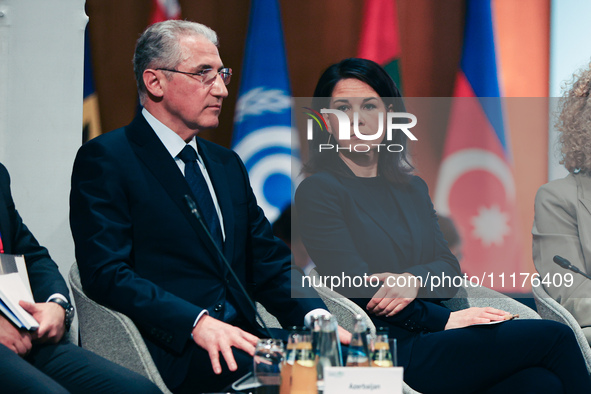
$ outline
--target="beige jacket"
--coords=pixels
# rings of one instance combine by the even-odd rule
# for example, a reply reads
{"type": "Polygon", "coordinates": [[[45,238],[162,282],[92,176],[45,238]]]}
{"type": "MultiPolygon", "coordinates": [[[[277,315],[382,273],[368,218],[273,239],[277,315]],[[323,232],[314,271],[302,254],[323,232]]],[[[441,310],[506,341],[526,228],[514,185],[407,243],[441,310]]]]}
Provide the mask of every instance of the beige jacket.
{"type": "Polygon", "coordinates": [[[572,286],[565,286],[564,281],[561,287],[554,286],[559,283],[558,278],[554,278],[554,274],[564,275],[571,272],[562,268],[553,262],[553,256],[559,255],[567,259],[575,266],[591,275],[591,177],[584,174],[569,174],[566,178],[553,181],[543,186],[538,190],[535,201],[535,217],[532,231],[533,239],[533,256],[535,265],[543,280],[548,273],[550,285],[544,284],[546,291],[575,317],[581,326],[591,345],[591,281],[576,273],[572,273],[574,281],[572,286]]]}

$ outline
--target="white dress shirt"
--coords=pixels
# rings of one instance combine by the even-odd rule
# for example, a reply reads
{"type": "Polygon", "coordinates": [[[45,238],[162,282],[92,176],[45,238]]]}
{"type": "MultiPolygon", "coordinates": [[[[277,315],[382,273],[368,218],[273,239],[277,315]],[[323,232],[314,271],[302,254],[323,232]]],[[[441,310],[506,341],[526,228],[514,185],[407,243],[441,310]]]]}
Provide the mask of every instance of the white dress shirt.
{"type": "MultiPolygon", "coordinates": [[[[142,110],[142,114],[146,120],[177,164],[184,177],[185,164],[178,156],[182,150],[187,144],[180,136],[158,120],[144,108],[142,110]]],[[[223,218],[222,214],[213,185],[199,152],[195,137],[193,137],[189,143],[195,150],[197,152],[198,158],[197,162],[204,177],[214,204],[220,223],[223,240],[225,241],[225,234],[223,218]]]]}

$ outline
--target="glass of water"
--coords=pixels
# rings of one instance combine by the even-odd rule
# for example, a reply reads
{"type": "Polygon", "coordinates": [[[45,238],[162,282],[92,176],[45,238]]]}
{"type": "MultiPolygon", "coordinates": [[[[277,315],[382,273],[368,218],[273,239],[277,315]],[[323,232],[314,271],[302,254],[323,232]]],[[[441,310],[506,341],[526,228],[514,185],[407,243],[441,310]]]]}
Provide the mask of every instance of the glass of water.
{"type": "Polygon", "coordinates": [[[279,386],[281,383],[281,367],[285,354],[285,348],[282,340],[276,339],[259,339],[255,350],[254,361],[254,372],[255,376],[260,383],[265,386],[279,386]]]}

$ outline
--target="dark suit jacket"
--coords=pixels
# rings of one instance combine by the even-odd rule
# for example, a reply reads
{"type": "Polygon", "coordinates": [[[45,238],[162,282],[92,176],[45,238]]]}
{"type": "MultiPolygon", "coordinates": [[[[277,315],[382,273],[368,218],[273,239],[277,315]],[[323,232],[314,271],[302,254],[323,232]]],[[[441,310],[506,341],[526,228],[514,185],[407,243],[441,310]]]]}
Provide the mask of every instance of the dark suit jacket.
{"type": "MultiPolygon", "coordinates": [[[[344,274],[353,277],[385,272],[398,273],[408,272],[423,279],[426,286],[420,289],[417,299],[391,318],[371,317],[377,327],[390,326],[390,333],[399,340],[399,355],[404,363],[409,359],[413,341],[419,334],[444,330],[451,310],[439,304],[441,300],[455,295],[456,289],[447,287],[429,291],[430,277],[445,275],[452,278],[460,274],[459,264],[449,249],[439,229],[426,184],[419,177],[412,177],[408,184],[395,186],[378,178],[356,178],[348,168],[341,168],[342,175],[326,172],[317,173],[303,181],[296,192],[296,205],[303,241],[320,274],[340,277],[344,274]]],[[[349,286],[335,290],[351,298],[363,308],[378,289],[349,286]]]]}
{"type": "MultiPolygon", "coordinates": [[[[223,319],[225,301],[230,300],[248,324],[256,328],[254,315],[197,220],[191,215],[183,196],[192,193],[176,163],[144,118],[139,114],[130,125],[95,138],[80,148],[73,168],[70,220],[83,287],[90,297],[129,316],[140,329],[159,368],[165,375],[172,365],[189,356],[193,348],[190,336],[195,319],[204,308],[212,317],[223,319]]],[[[235,152],[198,138],[198,147],[215,189],[223,217],[226,237],[223,252],[242,282],[247,285],[255,299],[259,301],[285,325],[301,325],[306,312],[325,305],[317,298],[300,301],[291,298],[290,279],[292,275],[289,250],[283,243],[273,236],[269,223],[256,203],[244,165],[235,152]]],[[[176,369],[166,383],[173,385],[185,376],[176,369]]]]}
{"type": "Polygon", "coordinates": [[[69,297],[68,288],[55,263],[50,257],[46,248],[40,246],[36,239],[23,222],[15,207],[11,194],[9,174],[4,166],[0,163],[0,231],[5,253],[9,254],[24,255],[31,287],[36,302],[46,302],[49,296],[56,293],[69,297]]]}

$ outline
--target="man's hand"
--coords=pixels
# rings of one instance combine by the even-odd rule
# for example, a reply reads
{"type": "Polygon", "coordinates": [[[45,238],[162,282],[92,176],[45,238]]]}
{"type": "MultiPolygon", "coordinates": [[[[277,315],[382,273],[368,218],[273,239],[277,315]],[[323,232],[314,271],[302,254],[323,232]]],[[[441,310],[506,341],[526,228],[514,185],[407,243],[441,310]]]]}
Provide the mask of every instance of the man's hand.
{"type": "Polygon", "coordinates": [[[237,371],[237,365],[232,352],[232,347],[240,349],[253,356],[258,339],[257,337],[236,327],[216,319],[208,315],[204,315],[199,320],[192,332],[195,343],[206,350],[209,354],[213,370],[217,375],[222,372],[219,356],[220,351],[231,371],[237,371]]]}
{"type": "Polygon", "coordinates": [[[55,343],[59,342],[62,338],[65,332],[65,312],[64,308],[54,302],[38,303],[34,304],[20,300],[19,305],[33,316],[39,324],[39,328],[34,332],[32,334],[32,339],[36,342],[45,343],[43,342],[55,343]]]}
{"type": "Polygon", "coordinates": [[[376,278],[384,284],[375,294],[366,307],[369,312],[378,316],[383,316],[390,317],[401,311],[417,297],[420,285],[420,280],[409,273],[398,274],[388,273],[376,273],[369,278],[376,278]]]}
{"type": "Polygon", "coordinates": [[[339,325],[338,328],[338,333],[341,344],[345,345],[349,345],[351,341],[352,337],[352,334],[339,325]]]}
{"type": "Polygon", "coordinates": [[[7,318],[0,314],[0,343],[16,353],[23,358],[32,348],[31,336],[28,331],[16,328],[7,318]]]}
{"type": "Polygon", "coordinates": [[[511,315],[507,312],[490,307],[481,308],[479,307],[472,307],[467,309],[451,312],[450,316],[444,330],[465,327],[476,324],[489,323],[493,321],[500,321],[505,320],[505,316],[509,316],[511,315]]]}

